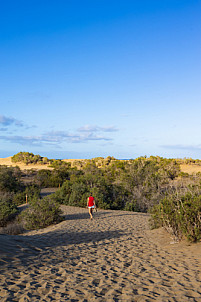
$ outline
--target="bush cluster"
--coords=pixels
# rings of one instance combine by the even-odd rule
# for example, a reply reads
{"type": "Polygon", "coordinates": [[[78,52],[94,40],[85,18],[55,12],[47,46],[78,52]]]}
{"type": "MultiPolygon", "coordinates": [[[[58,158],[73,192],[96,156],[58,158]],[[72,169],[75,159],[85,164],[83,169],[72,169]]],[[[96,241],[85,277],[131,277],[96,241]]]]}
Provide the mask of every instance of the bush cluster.
{"type": "MultiPolygon", "coordinates": [[[[87,196],[91,191],[94,196],[99,207],[106,209],[112,209],[138,211],[145,212],[156,203],[164,196],[165,190],[164,188],[179,175],[180,169],[178,164],[173,160],[169,160],[157,157],[145,158],[147,157],[142,157],[135,160],[125,161],[110,159],[110,165],[107,165],[101,168],[98,167],[94,159],[88,162],[82,169],[78,170],[68,169],[68,173],[60,175],[63,183],[61,189],[57,191],[53,197],[57,202],[69,205],[81,206],[82,207],[86,205],[86,200],[87,196]]],[[[50,171],[43,174],[49,173],[50,177],[43,177],[46,182],[55,174],[50,171]]]]}
{"type": "Polygon", "coordinates": [[[67,179],[69,179],[70,170],[71,170],[70,168],[61,166],[59,169],[58,167],[53,170],[50,170],[42,169],[38,171],[35,177],[35,183],[39,185],[39,187],[58,187],[63,184],[63,182],[67,179]]]}
{"type": "Polygon", "coordinates": [[[88,195],[91,193],[95,196],[97,206],[104,209],[112,209],[147,212],[152,208],[152,223],[154,227],[162,226],[172,232],[172,234],[178,238],[186,237],[191,241],[198,241],[200,238],[200,217],[201,191],[196,184],[200,182],[201,176],[199,173],[192,177],[186,173],[181,173],[180,168],[181,160],[167,159],[160,157],[140,157],[134,160],[117,160],[112,157],[103,158],[101,157],[79,162],[74,167],[60,160],[49,160],[33,153],[21,152],[12,157],[13,162],[22,161],[26,163],[48,163],[52,165],[53,170],[46,170],[34,171],[33,177],[23,183],[23,179],[22,174],[19,168],[9,168],[5,166],[0,166],[0,190],[1,194],[8,194],[0,198],[0,224],[3,225],[11,221],[17,212],[16,206],[25,203],[26,194],[28,196],[29,208],[19,215],[26,229],[42,228],[62,220],[59,204],[71,205],[85,207],[88,195]],[[55,194],[40,200],[40,187],[61,187],[55,194]],[[180,184],[183,189],[178,191],[180,184]],[[190,187],[189,184],[195,185],[190,187]]]}
{"type": "MultiPolygon", "coordinates": [[[[104,158],[100,157],[84,161],[81,166],[72,168],[69,164],[59,160],[51,161],[53,170],[41,170],[36,172],[35,183],[41,187],[60,187],[64,185],[63,189],[57,193],[56,200],[61,203],[80,206],[84,206],[86,197],[92,191],[100,207],[114,209],[121,209],[145,212],[156,203],[164,196],[164,187],[168,186],[170,181],[174,181],[180,172],[179,164],[173,159],[167,159],[160,157],[151,156],[150,158],[145,157],[141,157],[134,160],[117,160],[113,157],[104,158]],[[69,188],[67,196],[65,196],[66,186],[69,188]]],[[[30,156],[30,153],[20,152],[14,157],[27,155],[30,156]]],[[[34,158],[32,152],[30,157],[34,158]]]]}
{"type": "Polygon", "coordinates": [[[25,185],[21,180],[22,173],[19,168],[15,168],[4,166],[0,166],[0,227],[4,227],[4,232],[13,234],[16,232],[18,233],[22,228],[18,221],[17,216],[23,218],[25,229],[32,229],[44,227],[62,220],[62,217],[60,216],[61,212],[58,205],[53,202],[46,199],[40,199],[40,189],[38,185],[34,183],[31,184],[29,183],[25,185]],[[20,214],[19,213],[18,205],[25,204],[27,195],[29,205],[29,209],[20,214]]]}
{"type": "Polygon", "coordinates": [[[18,192],[13,195],[13,199],[12,200],[14,204],[18,206],[26,203],[27,200],[28,204],[32,199],[39,198],[40,198],[40,189],[38,185],[32,184],[33,185],[29,185],[25,186],[23,190],[18,192]]]}
{"type": "Polygon", "coordinates": [[[42,157],[39,155],[34,155],[33,153],[27,152],[20,152],[11,157],[12,162],[16,163],[18,162],[22,162],[28,165],[29,164],[46,164],[50,163],[50,160],[46,157],[42,157]]]}
{"type": "Polygon", "coordinates": [[[161,200],[159,204],[155,206],[152,210],[152,217],[151,222],[154,227],[163,227],[178,239],[180,239],[183,237],[187,238],[189,241],[194,242],[201,240],[201,191],[196,188],[192,187],[185,194],[181,194],[175,193],[166,197],[161,200]]]}
{"type": "Polygon", "coordinates": [[[23,224],[24,228],[29,230],[34,229],[38,229],[46,227],[52,224],[55,224],[62,221],[63,217],[61,216],[62,212],[59,205],[51,200],[47,197],[46,197],[42,199],[33,199],[31,203],[27,209],[22,212],[19,216],[19,221],[23,224]]]}

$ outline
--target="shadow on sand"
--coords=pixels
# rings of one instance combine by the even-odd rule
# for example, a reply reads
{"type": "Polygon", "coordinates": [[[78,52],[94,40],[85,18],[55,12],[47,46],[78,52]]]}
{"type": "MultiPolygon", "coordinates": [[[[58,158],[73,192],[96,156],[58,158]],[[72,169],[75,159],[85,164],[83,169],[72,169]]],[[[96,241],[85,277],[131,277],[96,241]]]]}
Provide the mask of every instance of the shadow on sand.
{"type": "Polygon", "coordinates": [[[68,248],[72,249],[74,245],[78,245],[82,244],[82,249],[86,243],[85,249],[87,247],[87,243],[95,247],[100,244],[108,245],[108,240],[112,240],[120,237],[124,235],[124,233],[120,231],[101,231],[103,232],[94,231],[93,226],[91,231],[73,231],[65,230],[65,228],[59,230],[51,231],[47,233],[30,235],[25,236],[19,235],[14,236],[4,235],[0,235],[0,261],[1,269],[3,269],[4,263],[6,266],[9,262],[11,264],[11,268],[15,265],[15,261],[13,262],[16,258],[20,261],[22,265],[26,265],[34,261],[38,261],[40,257],[41,259],[44,257],[46,258],[49,253],[53,253],[58,247],[62,249],[64,254],[67,255],[68,248]]]}
{"type": "MultiPolygon", "coordinates": [[[[98,210],[93,212],[93,215],[95,219],[98,218],[108,218],[112,217],[112,218],[124,216],[131,216],[135,215],[142,216],[148,216],[150,215],[146,213],[136,212],[129,212],[125,211],[125,213],[122,213],[122,210],[121,213],[117,210],[98,210]]],[[[76,220],[85,219],[89,219],[89,216],[88,209],[86,209],[86,212],[73,214],[66,214],[62,216],[66,219],[64,220],[76,220]]]]}
{"type": "MultiPolygon", "coordinates": [[[[122,213],[122,211],[100,210],[94,214],[95,221],[90,221],[87,208],[85,212],[64,215],[66,221],[75,221],[78,225],[82,223],[80,220],[87,220],[80,229],[76,231],[70,230],[65,226],[65,221],[61,222],[61,228],[54,229],[54,226],[50,226],[50,230],[46,229],[46,232],[42,233],[18,235],[0,235],[0,258],[7,263],[18,257],[24,265],[29,262],[38,257],[42,258],[49,253],[54,253],[55,248],[59,247],[65,250],[66,254],[67,247],[82,244],[90,244],[94,245],[103,244],[107,245],[108,241],[118,238],[125,235],[124,231],[117,230],[97,231],[95,229],[95,224],[98,220],[99,223],[110,217],[114,218],[121,216],[125,216],[136,215],[146,215],[148,214],[128,212],[122,213]]],[[[1,266],[3,264],[0,260],[1,266]]]]}

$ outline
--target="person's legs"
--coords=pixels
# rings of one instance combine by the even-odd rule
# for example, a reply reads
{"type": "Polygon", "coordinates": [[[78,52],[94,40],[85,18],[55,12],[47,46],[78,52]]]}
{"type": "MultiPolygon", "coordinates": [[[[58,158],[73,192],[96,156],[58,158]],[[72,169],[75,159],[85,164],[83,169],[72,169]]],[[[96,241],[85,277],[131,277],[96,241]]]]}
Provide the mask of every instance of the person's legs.
{"type": "Polygon", "coordinates": [[[91,220],[93,218],[92,213],[92,208],[89,208],[89,213],[91,220]]]}

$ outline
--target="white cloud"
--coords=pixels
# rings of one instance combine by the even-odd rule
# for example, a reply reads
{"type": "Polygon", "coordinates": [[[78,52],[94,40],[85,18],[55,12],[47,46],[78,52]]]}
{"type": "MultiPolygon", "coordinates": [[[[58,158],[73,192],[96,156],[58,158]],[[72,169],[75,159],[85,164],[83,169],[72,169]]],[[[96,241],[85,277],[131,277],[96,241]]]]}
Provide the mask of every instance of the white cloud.
{"type": "Polygon", "coordinates": [[[113,139],[100,135],[95,135],[92,133],[85,133],[81,135],[77,134],[69,134],[68,132],[58,131],[54,131],[56,132],[51,132],[38,136],[19,136],[21,135],[15,136],[11,136],[7,135],[3,136],[0,136],[0,140],[2,140],[13,143],[17,143],[21,145],[40,145],[49,144],[60,145],[60,144],[65,142],[74,143],[83,143],[91,141],[110,141],[113,139]]]}
{"type": "Polygon", "coordinates": [[[68,141],[74,143],[78,143],[97,140],[102,140],[107,141],[112,139],[104,136],[95,134],[91,132],[86,131],[86,133],[85,134],[85,130],[83,134],[76,133],[74,134],[63,131],[51,131],[53,132],[46,133],[45,137],[50,140],[53,141],[61,142],[64,141],[68,141]]]}
{"type": "Polygon", "coordinates": [[[35,128],[37,127],[33,125],[31,126],[27,125],[22,121],[19,120],[12,117],[8,117],[3,115],[0,115],[0,125],[4,126],[5,127],[4,128],[0,128],[1,131],[5,131],[8,130],[8,127],[15,126],[18,128],[19,127],[26,129],[35,128]],[[7,127],[6,129],[5,126],[7,127]]]}
{"type": "Polygon", "coordinates": [[[81,132],[115,132],[119,130],[116,127],[112,126],[108,126],[102,127],[94,125],[86,125],[84,126],[79,128],[78,131],[81,132]]]}
{"type": "Polygon", "coordinates": [[[40,137],[28,136],[0,136],[0,140],[2,140],[13,143],[17,143],[21,145],[40,145],[41,141],[42,142],[40,137]]]}
{"type": "MultiPolygon", "coordinates": [[[[40,145],[52,144],[58,147],[60,145],[63,143],[86,143],[92,141],[101,141],[106,142],[114,140],[103,133],[110,133],[118,131],[114,126],[107,126],[103,127],[86,125],[81,127],[76,131],[71,133],[67,131],[52,131],[37,135],[28,135],[30,136],[22,135],[13,135],[8,133],[8,132],[4,135],[0,136],[0,140],[3,140],[12,143],[23,145],[40,145]]],[[[26,126],[20,121],[14,118],[2,116],[1,114],[0,119],[0,125],[7,126],[0,128],[0,131],[4,131],[4,133],[10,129],[9,126],[14,125],[18,127],[23,127],[23,131],[34,127],[26,126]]]]}
{"type": "Polygon", "coordinates": [[[0,115],[0,124],[4,126],[8,126],[13,125],[13,124],[17,126],[22,127],[24,126],[23,122],[16,119],[12,117],[7,117],[3,115],[0,115]]]}

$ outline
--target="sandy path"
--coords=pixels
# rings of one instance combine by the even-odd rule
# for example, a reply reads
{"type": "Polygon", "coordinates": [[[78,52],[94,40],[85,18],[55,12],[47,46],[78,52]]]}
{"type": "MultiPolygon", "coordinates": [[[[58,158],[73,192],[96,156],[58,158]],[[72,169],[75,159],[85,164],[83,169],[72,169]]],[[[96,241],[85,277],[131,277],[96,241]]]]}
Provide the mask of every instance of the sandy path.
{"type": "Polygon", "coordinates": [[[189,246],[185,243],[177,244],[170,244],[171,239],[161,230],[148,231],[148,215],[144,214],[119,211],[108,211],[98,210],[93,221],[89,221],[87,210],[73,207],[62,207],[65,211],[67,220],[55,226],[50,227],[44,230],[32,231],[22,236],[16,236],[0,235],[0,271],[1,276],[0,283],[0,301],[75,301],[108,301],[177,301],[181,302],[190,301],[201,301],[201,244],[189,246]]]}

